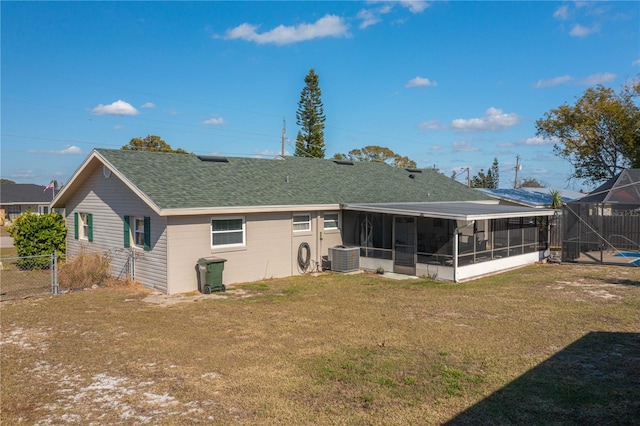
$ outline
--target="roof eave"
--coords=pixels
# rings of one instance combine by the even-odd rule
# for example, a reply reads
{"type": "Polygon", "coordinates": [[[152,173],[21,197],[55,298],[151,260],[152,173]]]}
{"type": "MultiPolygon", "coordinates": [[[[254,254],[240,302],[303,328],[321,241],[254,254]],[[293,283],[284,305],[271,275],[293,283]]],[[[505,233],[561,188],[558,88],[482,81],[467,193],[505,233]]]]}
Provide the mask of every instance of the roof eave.
{"type": "MultiPolygon", "coordinates": [[[[383,213],[407,216],[437,218],[455,220],[466,220],[464,221],[491,219],[503,219],[525,217],[552,216],[557,214],[557,210],[545,209],[531,209],[527,211],[520,211],[496,213],[476,214],[465,214],[442,212],[434,212],[405,209],[400,209],[391,207],[369,206],[362,204],[346,204],[342,205],[343,210],[362,211],[376,213],[383,213]]],[[[455,201],[450,204],[455,204],[455,201]]]]}
{"type": "Polygon", "coordinates": [[[179,208],[160,209],[158,213],[161,216],[184,216],[209,215],[220,215],[239,214],[262,213],[289,212],[329,211],[330,210],[340,210],[340,204],[304,204],[302,205],[277,205],[255,206],[237,206],[215,207],[179,208]]]}
{"type": "Polygon", "coordinates": [[[81,165],[74,173],[67,183],[58,193],[50,204],[51,208],[58,208],[65,207],[66,202],[79,184],[79,180],[94,161],[99,161],[105,167],[107,167],[111,174],[115,176],[119,179],[146,204],[155,212],[159,214],[161,210],[159,206],[152,201],[147,195],[136,186],[123,174],[107,160],[104,156],[94,149],[81,165]]]}

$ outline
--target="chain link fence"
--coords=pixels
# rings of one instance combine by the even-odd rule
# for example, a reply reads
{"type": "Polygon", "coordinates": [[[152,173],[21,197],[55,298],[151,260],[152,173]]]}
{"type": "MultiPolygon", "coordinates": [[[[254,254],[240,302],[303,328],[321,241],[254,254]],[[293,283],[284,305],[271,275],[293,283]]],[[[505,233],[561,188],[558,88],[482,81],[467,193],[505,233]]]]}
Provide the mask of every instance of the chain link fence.
{"type": "Polygon", "coordinates": [[[47,294],[58,294],[62,292],[77,290],[102,283],[108,275],[117,280],[134,279],[135,261],[139,255],[133,249],[125,248],[115,248],[108,250],[90,250],[84,249],[71,258],[67,257],[61,265],[61,256],[56,253],[48,255],[4,257],[0,259],[0,300],[3,301],[47,294]]]}
{"type": "Polygon", "coordinates": [[[0,258],[0,300],[9,300],[50,293],[51,294],[57,294],[59,290],[58,283],[58,263],[60,256],[56,253],[47,255],[0,258]]]}

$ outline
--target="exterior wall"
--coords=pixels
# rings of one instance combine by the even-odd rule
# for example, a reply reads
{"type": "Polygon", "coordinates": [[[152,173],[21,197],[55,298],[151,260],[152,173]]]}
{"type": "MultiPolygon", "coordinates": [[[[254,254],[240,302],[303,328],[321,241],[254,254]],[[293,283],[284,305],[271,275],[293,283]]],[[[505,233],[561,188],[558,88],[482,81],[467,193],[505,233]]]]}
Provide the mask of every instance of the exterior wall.
{"type": "MultiPolygon", "coordinates": [[[[489,261],[458,267],[457,274],[458,281],[462,281],[480,277],[486,275],[532,264],[543,258],[543,251],[489,261]]],[[[416,276],[423,277],[431,277],[438,280],[449,281],[454,281],[453,267],[418,263],[416,266],[416,276]]],[[[382,266],[386,271],[392,270],[393,262],[388,260],[368,258],[360,258],[360,265],[362,269],[375,270],[378,266],[382,266]]]]}
{"type": "MultiPolygon", "coordinates": [[[[445,281],[454,281],[453,267],[449,266],[436,265],[430,264],[425,264],[418,263],[416,266],[416,276],[423,277],[430,277],[434,279],[445,281]]],[[[458,272],[460,272],[460,268],[458,268],[458,272]]]]}
{"type": "Polygon", "coordinates": [[[108,253],[111,259],[111,271],[113,276],[123,278],[127,275],[130,250],[135,254],[135,280],[147,287],[163,291],[167,290],[166,249],[166,219],[157,215],[122,182],[113,173],[109,178],[105,178],[102,172],[102,167],[96,167],[66,204],[67,246],[67,256],[70,258],[82,251],[108,253]],[[150,216],[151,250],[147,251],[135,248],[129,249],[124,248],[124,216],[150,216]],[[93,216],[93,242],[74,238],[74,212],[91,213],[93,216]]]}
{"type": "Polygon", "coordinates": [[[168,218],[167,236],[170,243],[168,249],[168,293],[172,294],[197,290],[197,260],[204,257],[215,256],[225,259],[223,275],[223,283],[227,286],[231,284],[283,277],[299,274],[297,258],[299,245],[303,242],[308,243],[311,250],[312,266],[316,262],[321,263],[321,255],[327,255],[328,248],[343,243],[339,229],[323,231],[323,213],[309,212],[311,216],[311,231],[293,232],[293,214],[289,212],[282,213],[267,213],[239,215],[233,217],[243,216],[245,220],[245,247],[211,248],[211,219],[225,217],[208,215],[196,216],[177,216],[168,218]]]}
{"type": "Polygon", "coordinates": [[[484,262],[459,267],[457,273],[459,281],[467,280],[472,278],[476,278],[481,276],[532,264],[540,260],[541,253],[537,251],[536,252],[484,262]]]}
{"type": "Polygon", "coordinates": [[[3,213],[0,213],[0,219],[3,220],[7,217],[11,222],[23,213],[30,211],[36,214],[47,213],[49,209],[49,204],[45,203],[33,204],[16,204],[12,203],[8,204],[0,205],[0,209],[3,213]]]}
{"type": "Polygon", "coordinates": [[[328,211],[320,213],[319,223],[320,227],[319,232],[319,241],[318,248],[320,257],[319,261],[322,262],[322,257],[328,257],[328,249],[339,245],[343,245],[343,240],[342,231],[343,227],[342,223],[342,213],[335,211],[328,211]],[[323,218],[325,213],[339,213],[339,229],[324,229],[324,222],[323,218]]]}
{"type": "Polygon", "coordinates": [[[196,266],[199,258],[215,256],[225,259],[223,275],[223,283],[227,285],[237,283],[291,275],[290,253],[291,247],[291,213],[286,213],[244,215],[245,221],[246,239],[244,247],[212,249],[211,244],[211,219],[218,216],[205,215],[197,216],[168,217],[168,235],[170,243],[168,252],[169,286],[168,293],[172,294],[198,290],[196,266]]]}
{"type": "Polygon", "coordinates": [[[393,260],[384,259],[370,258],[360,256],[360,269],[372,271],[376,271],[378,267],[382,267],[386,271],[393,271],[393,260]]]}

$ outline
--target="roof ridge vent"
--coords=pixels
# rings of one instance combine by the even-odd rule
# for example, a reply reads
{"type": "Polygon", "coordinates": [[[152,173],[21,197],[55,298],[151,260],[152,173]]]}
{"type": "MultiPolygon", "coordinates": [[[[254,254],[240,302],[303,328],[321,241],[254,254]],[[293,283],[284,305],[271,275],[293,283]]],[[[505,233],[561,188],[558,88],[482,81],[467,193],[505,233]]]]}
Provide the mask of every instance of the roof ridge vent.
{"type": "Polygon", "coordinates": [[[204,156],[200,155],[196,157],[203,162],[211,162],[224,163],[228,163],[229,161],[226,157],[220,156],[204,156]]]}
{"type": "Polygon", "coordinates": [[[406,171],[410,173],[422,173],[422,169],[414,168],[405,168],[406,171]]]}
{"type": "Polygon", "coordinates": [[[349,160],[333,160],[334,163],[340,165],[354,165],[354,162],[349,160]]]}

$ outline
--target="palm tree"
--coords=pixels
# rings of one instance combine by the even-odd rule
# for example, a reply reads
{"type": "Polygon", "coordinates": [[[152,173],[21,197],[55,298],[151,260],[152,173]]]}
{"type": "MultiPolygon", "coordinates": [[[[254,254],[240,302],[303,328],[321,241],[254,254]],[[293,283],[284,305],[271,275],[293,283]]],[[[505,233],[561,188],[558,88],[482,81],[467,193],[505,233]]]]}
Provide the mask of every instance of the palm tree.
{"type": "Polygon", "coordinates": [[[554,209],[558,209],[562,208],[563,203],[561,195],[559,190],[551,190],[549,193],[551,197],[551,208],[554,209]]]}

